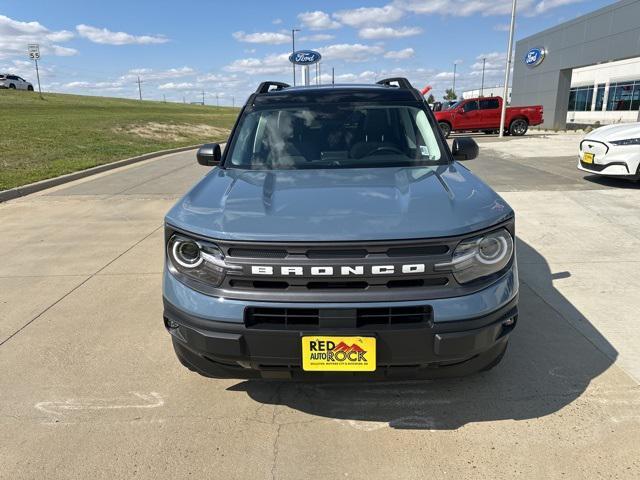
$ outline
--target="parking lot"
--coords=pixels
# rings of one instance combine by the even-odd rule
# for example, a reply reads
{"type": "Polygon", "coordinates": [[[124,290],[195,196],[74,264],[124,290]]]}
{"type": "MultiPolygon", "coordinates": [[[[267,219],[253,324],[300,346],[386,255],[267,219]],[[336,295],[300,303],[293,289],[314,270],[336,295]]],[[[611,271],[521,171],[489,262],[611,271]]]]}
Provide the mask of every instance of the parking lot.
{"type": "Polygon", "coordinates": [[[520,317],[503,364],[490,372],[453,380],[364,384],[310,384],[206,379],[184,369],[177,361],[162,322],[161,279],[163,260],[162,215],[207,169],[196,164],[194,151],[167,155],[1,204],[0,326],[0,478],[231,478],[514,478],[638,478],[640,474],[640,319],[640,279],[636,273],[640,265],[640,184],[594,178],[576,170],[572,142],[579,137],[533,133],[524,137],[503,139],[479,134],[480,158],[465,163],[511,203],[516,212],[520,277],[520,317]]]}

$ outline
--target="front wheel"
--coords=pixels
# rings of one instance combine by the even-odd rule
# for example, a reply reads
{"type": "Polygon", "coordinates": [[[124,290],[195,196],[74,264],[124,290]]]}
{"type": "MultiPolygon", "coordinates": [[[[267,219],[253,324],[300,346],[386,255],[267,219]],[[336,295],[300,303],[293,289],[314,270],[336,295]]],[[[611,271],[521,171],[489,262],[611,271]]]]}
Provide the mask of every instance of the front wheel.
{"type": "Polygon", "coordinates": [[[448,138],[451,132],[451,127],[448,123],[444,122],[440,122],[439,125],[440,128],[445,138],[448,138]]]}
{"type": "Polygon", "coordinates": [[[528,122],[524,119],[515,119],[510,123],[509,131],[511,135],[518,136],[523,136],[527,132],[528,128],[528,122]]]}
{"type": "Polygon", "coordinates": [[[29,85],[27,88],[28,91],[34,91],[34,90],[33,86],[29,85]]]}
{"type": "Polygon", "coordinates": [[[9,87],[10,89],[14,89],[15,91],[16,87],[15,84],[10,84],[9,87]]]}

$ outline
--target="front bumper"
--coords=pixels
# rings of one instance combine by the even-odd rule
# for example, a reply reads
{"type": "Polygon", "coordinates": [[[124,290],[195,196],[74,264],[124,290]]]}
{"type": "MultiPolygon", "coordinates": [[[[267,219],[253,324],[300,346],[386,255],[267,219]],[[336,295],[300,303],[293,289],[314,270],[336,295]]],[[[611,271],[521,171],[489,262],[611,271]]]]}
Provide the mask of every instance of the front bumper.
{"type": "Polygon", "coordinates": [[[486,289],[467,296],[416,302],[381,302],[361,304],[286,304],[271,302],[243,302],[208,296],[193,291],[179,282],[169,272],[164,273],[164,321],[173,341],[176,352],[182,363],[205,375],[232,378],[303,378],[307,379],[338,378],[378,378],[399,377],[428,378],[465,375],[480,370],[488,365],[505,350],[508,337],[517,320],[517,272],[514,265],[503,277],[486,289]],[[326,308],[353,308],[402,306],[429,305],[433,310],[433,321],[424,324],[389,326],[363,329],[357,328],[323,328],[319,330],[278,329],[247,327],[244,322],[244,310],[250,306],[326,308]],[[305,335],[376,336],[377,341],[377,370],[372,373],[304,372],[301,368],[301,337],[305,335]]]}
{"type": "MultiPolygon", "coordinates": [[[[598,144],[599,150],[591,153],[595,153],[595,159],[594,163],[586,163],[583,161],[584,151],[580,150],[577,166],[579,170],[596,175],[625,178],[635,180],[640,179],[640,147],[632,146],[618,146],[610,145],[600,142],[593,142],[598,144]]],[[[587,142],[586,140],[581,143],[587,142]]]]}

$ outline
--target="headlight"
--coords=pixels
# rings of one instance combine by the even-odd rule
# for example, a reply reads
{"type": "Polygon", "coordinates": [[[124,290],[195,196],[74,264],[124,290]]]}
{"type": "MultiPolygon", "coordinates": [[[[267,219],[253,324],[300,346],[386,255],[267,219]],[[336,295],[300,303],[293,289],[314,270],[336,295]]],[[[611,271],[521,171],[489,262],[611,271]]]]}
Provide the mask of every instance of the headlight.
{"type": "Polygon", "coordinates": [[[611,141],[612,144],[617,145],[623,146],[628,145],[640,145],[640,138],[634,138],[630,139],[626,139],[615,141],[611,141]]]}
{"type": "Polygon", "coordinates": [[[467,283],[477,279],[498,272],[507,266],[513,255],[514,243],[511,235],[505,228],[471,239],[462,241],[456,248],[450,262],[438,264],[434,267],[436,271],[448,271],[452,272],[456,280],[461,284],[467,283]]]}
{"type": "Polygon", "coordinates": [[[174,234],[170,239],[167,245],[167,253],[172,273],[177,273],[214,287],[220,286],[225,276],[227,270],[236,269],[240,269],[241,267],[226,264],[223,252],[215,245],[211,243],[192,239],[179,234],[174,234]]]}

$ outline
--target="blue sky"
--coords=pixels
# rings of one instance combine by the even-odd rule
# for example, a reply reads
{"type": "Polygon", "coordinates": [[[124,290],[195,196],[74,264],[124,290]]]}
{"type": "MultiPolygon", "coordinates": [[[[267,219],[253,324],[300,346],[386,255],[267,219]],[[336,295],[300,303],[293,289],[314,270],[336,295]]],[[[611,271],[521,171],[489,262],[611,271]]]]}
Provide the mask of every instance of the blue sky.
{"type": "MultiPolygon", "coordinates": [[[[453,62],[457,62],[456,91],[480,87],[482,57],[486,58],[485,86],[502,84],[511,0],[352,0],[298,1],[218,1],[112,0],[108,2],[72,0],[3,0],[0,4],[0,71],[17,73],[35,82],[34,68],[26,56],[26,44],[34,42],[42,44],[41,74],[43,85],[48,91],[136,98],[138,93],[136,79],[141,76],[144,99],[200,101],[204,90],[206,103],[226,105],[242,103],[259,82],[266,79],[291,81],[292,73],[287,57],[291,50],[290,28],[300,28],[296,47],[318,49],[323,55],[323,82],[330,81],[331,66],[335,68],[337,82],[372,82],[385,76],[407,76],[417,86],[431,85],[439,98],[452,83],[453,62]]],[[[517,40],[613,2],[600,0],[519,0],[516,34],[517,40]]]]}

